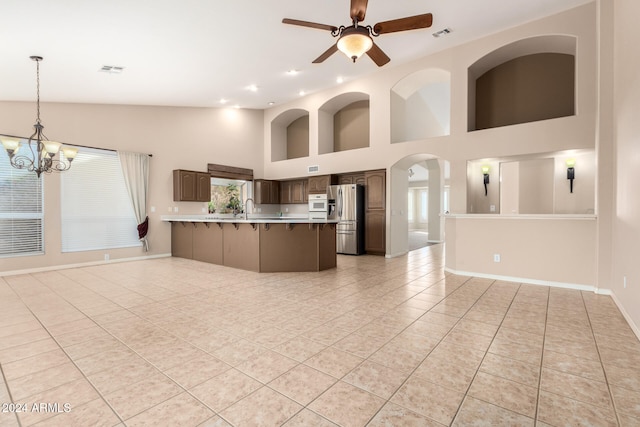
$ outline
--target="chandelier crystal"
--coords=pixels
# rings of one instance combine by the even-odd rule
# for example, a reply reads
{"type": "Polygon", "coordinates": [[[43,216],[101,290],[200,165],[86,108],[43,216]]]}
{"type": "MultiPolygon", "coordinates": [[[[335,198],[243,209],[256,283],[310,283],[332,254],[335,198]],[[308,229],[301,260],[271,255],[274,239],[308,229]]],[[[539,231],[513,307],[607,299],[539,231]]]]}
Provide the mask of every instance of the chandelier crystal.
{"type": "Polygon", "coordinates": [[[29,57],[36,62],[37,94],[37,117],[34,126],[35,131],[26,142],[22,142],[20,138],[8,136],[0,136],[0,141],[8,154],[11,166],[18,169],[26,169],[37,174],[38,178],[43,173],[60,172],[68,170],[78,151],[76,147],[62,146],[60,142],[49,141],[43,133],[44,126],[41,124],[40,115],[40,62],[44,59],[38,55],[29,57]],[[61,150],[67,162],[59,158],[54,158],[61,150]],[[23,146],[27,146],[29,151],[25,153],[23,146]]]}

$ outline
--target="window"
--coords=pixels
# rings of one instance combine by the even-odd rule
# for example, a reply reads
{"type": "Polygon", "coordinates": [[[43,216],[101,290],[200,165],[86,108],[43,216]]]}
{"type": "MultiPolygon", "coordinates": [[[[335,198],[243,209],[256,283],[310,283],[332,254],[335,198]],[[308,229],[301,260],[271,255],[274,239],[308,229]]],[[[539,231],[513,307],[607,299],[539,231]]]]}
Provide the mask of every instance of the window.
{"type": "MultiPolygon", "coordinates": [[[[10,257],[24,255],[34,255],[44,253],[43,235],[43,197],[42,178],[38,178],[36,174],[23,169],[17,169],[12,167],[9,162],[8,156],[5,150],[0,150],[0,257],[10,257]]],[[[24,146],[20,148],[25,150],[29,148],[24,146]]]]}
{"type": "Polygon", "coordinates": [[[414,194],[413,190],[410,189],[408,192],[408,221],[413,223],[414,219],[414,194]]]}
{"type": "Polygon", "coordinates": [[[420,195],[420,218],[421,222],[427,222],[428,220],[428,190],[424,189],[425,190],[421,190],[420,195]]]}
{"type": "Polygon", "coordinates": [[[60,174],[61,186],[62,252],[69,252],[141,246],[137,231],[137,222],[128,195],[121,166],[116,152],[84,148],[78,154],[69,171],[60,174]]]}

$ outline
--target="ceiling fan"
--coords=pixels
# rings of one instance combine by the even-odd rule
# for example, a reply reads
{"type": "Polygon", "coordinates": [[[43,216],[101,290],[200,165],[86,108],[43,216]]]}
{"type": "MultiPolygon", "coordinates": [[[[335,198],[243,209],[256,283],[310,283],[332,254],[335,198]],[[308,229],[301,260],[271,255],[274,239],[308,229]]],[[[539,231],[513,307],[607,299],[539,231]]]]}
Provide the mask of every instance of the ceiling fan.
{"type": "Polygon", "coordinates": [[[283,19],[282,23],[330,31],[333,37],[338,37],[337,43],[333,45],[312,62],[320,64],[339,49],[355,62],[365,52],[378,66],[382,66],[389,62],[390,58],[374,43],[372,37],[376,37],[382,34],[416,29],[429,28],[432,24],[432,14],[428,13],[409,17],[380,22],[374,25],[361,26],[360,24],[365,18],[368,0],[351,0],[350,13],[352,23],[349,27],[342,26],[338,27],[329,25],[287,18],[283,19]]]}

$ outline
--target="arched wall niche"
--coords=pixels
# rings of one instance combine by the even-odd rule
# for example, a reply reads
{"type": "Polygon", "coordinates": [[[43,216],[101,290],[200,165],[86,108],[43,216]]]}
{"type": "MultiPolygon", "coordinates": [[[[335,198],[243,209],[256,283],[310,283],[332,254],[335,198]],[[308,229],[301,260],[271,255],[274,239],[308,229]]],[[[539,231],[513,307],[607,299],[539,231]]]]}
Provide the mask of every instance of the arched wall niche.
{"type": "Polygon", "coordinates": [[[348,92],[330,99],[321,106],[318,111],[318,146],[319,154],[323,154],[365,147],[369,146],[370,119],[369,114],[369,95],[362,92],[348,92]]]}
{"type": "Polygon", "coordinates": [[[575,76],[576,37],[569,35],[545,35],[520,40],[501,47],[480,58],[468,68],[468,131],[472,131],[575,115],[575,76]]]}
{"type": "Polygon", "coordinates": [[[280,114],[271,121],[271,161],[277,161],[286,160],[292,158],[305,157],[309,155],[309,112],[304,109],[291,109],[280,114]]]}
{"type": "Polygon", "coordinates": [[[450,135],[451,105],[451,75],[448,71],[436,68],[430,68],[415,72],[405,77],[393,86],[390,93],[391,113],[391,143],[396,143],[446,135],[450,135]]]}

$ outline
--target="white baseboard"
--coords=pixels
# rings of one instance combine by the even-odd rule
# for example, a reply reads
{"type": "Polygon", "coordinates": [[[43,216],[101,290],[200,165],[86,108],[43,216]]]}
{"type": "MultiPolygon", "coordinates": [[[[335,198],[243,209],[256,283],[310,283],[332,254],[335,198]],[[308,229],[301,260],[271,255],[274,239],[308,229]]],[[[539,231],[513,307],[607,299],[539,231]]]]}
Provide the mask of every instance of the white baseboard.
{"type": "Polygon", "coordinates": [[[125,258],[115,259],[104,261],[97,261],[81,263],[60,265],[18,270],[0,272],[0,277],[34,273],[41,272],[74,268],[91,266],[125,262],[144,260],[159,258],[172,257],[171,253],[164,253],[166,254],[161,254],[145,256],[125,258]]]}
{"type": "Polygon", "coordinates": [[[611,295],[612,293],[610,289],[604,289],[591,285],[578,284],[561,282],[550,281],[517,277],[516,277],[487,274],[453,270],[453,269],[446,267],[443,269],[447,272],[458,275],[483,278],[520,283],[571,289],[583,291],[589,291],[600,294],[607,295],[611,295]]]}
{"type": "Polygon", "coordinates": [[[615,294],[616,293],[612,293],[610,294],[614,302],[627,322],[638,339],[640,340],[640,328],[635,324],[633,320],[627,312],[615,294]]]}
{"type": "Polygon", "coordinates": [[[408,254],[408,251],[401,251],[403,252],[398,252],[390,254],[385,254],[385,258],[391,258],[400,257],[405,255],[408,254]]]}

